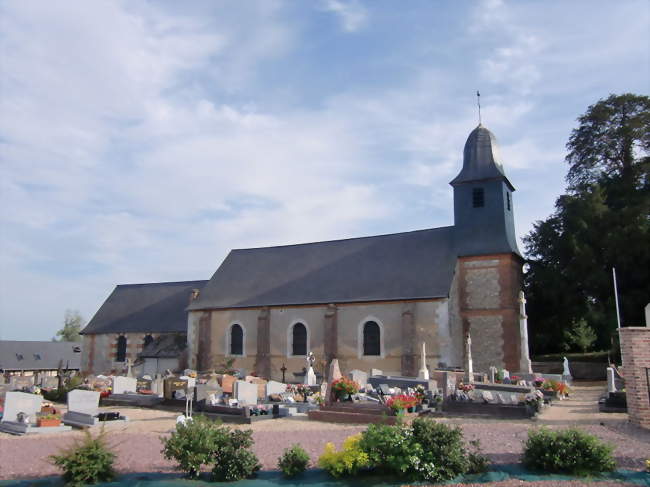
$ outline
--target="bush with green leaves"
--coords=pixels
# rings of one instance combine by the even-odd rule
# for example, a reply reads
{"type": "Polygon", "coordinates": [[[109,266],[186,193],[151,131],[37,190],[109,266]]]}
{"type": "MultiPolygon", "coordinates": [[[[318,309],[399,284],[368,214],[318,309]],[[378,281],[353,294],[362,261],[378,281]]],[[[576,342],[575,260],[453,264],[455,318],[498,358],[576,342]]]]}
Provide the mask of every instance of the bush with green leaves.
{"type": "Polygon", "coordinates": [[[101,482],[107,482],[113,479],[115,475],[113,464],[116,456],[106,444],[105,433],[103,429],[96,437],[92,436],[88,430],[84,431],[84,438],[75,442],[71,447],[62,451],[57,455],[50,456],[51,462],[63,471],[63,478],[66,485],[79,486],[101,482]]]}
{"type": "Polygon", "coordinates": [[[371,424],[362,434],[359,446],[368,456],[370,467],[380,472],[396,475],[410,477],[419,463],[419,459],[422,454],[421,446],[413,441],[412,429],[399,424],[394,426],[376,424],[371,424]]]}
{"type": "Polygon", "coordinates": [[[564,473],[583,476],[591,475],[611,471],[615,468],[615,462],[612,455],[613,446],[605,444],[595,436],[575,428],[555,431],[543,427],[537,430],[530,430],[524,447],[523,462],[526,467],[532,470],[557,473],[564,473]]]}
{"type": "Polygon", "coordinates": [[[337,451],[333,443],[330,442],[325,445],[325,450],[318,460],[318,465],[334,477],[350,476],[358,474],[359,471],[369,466],[369,461],[367,453],[362,450],[359,445],[361,438],[361,434],[357,434],[349,437],[344,440],[341,450],[337,451]]]}
{"type": "Polygon", "coordinates": [[[251,476],[261,468],[258,459],[251,450],[254,442],[252,438],[252,430],[232,430],[226,426],[218,428],[214,443],[212,455],[212,461],[214,465],[212,472],[215,480],[220,481],[234,481],[246,478],[251,476]]]}
{"type": "Polygon", "coordinates": [[[161,438],[164,444],[162,452],[165,458],[177,461],[176,469],[185,472],[191,479],[199,476],[202,466],[211,464],[215,443],[215,439],[218,434],[220,423],[212,421],[203,416],[196,416],[184,423],[177,423],[176,429],[169,438],[161,438]]]}
{"type": "Polygon", "coordinates": [[[451,479],[468,471],[469,465],[467,454],[464,446],[462,430],[458,427],[453,428],[426,418],[417,418],[412,422],[413,434],[413,441],[419,444],[423,452],[420,457],[420,463],[417,470],[420,479],[430,481],[441,481],[451,479]]]}
{"type": "Polygon", "coordinates": [[[282,456],[278,460],[278,467],[286,477],[294,477],[304,472],[308,467],[310,459],[306,451],[298,444],[294,444],[289,449],[285,449],[282,456]]]}

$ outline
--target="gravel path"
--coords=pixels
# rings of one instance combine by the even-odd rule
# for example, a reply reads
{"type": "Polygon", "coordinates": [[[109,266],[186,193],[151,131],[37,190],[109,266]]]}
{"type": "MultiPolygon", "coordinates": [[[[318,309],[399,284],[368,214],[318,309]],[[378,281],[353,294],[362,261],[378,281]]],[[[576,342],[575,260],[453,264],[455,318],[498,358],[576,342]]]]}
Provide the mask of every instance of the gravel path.
{"type": "MultiPolygon", "coordinates": [[[[650,432],[635,427],[628,423],[625,415],[609,415],[602,418],[594,409],[593,402],[602,388],[602,384],[577,387],[575,397],[550,408],[536,422],[524,421],[496,421],[447,419],[442,421],[462,426],[466,440],[479,439],[485,453],[496,463],[516,463],[522,451],[522,445],[530,428],[545,424],[552,428],[578,425],[616,446],[615,455],[619,468],[643,470],[645,458],[650,457],[650,432]]],[[[160,437],[174,430],[176,413],[162,411],[130,408],[118,408],[131,419],[128,423],[110,428],[108,438],[118,455],[116,466],[119,472],[173,472],[173,464],[162,457],[160,437]]],[[[365,426],[314,422],[299,418],[263,421],[253,424],[255,449],[264,469],[276,469],[278,455],[293,443],[300,443],[315,461],[322,452],[326,443],[330,441],[339,446],[346,437],[364,430],[365,426]]],[[[72,444],[82,434],[77,431],[55,435],[16,437],[0,434],[0,479],[25,478],[59,474],[57,470],[48,462],[47,457],[72,444]]],[[[535,482],[529,485],[583,485],[575,482],[535,482]]],[[[493,485],[520,485],[522,481],[493,483],[493,485]]],[[[245,429],[252,426],[238,426],[245,429]]],[[[610,482],[606,485],[618,485],[610,482]]]]}

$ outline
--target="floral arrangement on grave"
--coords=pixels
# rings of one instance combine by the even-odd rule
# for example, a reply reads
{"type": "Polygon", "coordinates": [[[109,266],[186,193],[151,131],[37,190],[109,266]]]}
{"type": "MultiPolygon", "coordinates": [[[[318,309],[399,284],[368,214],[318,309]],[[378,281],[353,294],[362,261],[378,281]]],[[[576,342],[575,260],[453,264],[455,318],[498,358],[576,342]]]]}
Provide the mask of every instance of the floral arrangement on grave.
{"type": "Polygon", "coordinates": [[[512,383],[517,383],[520,379],[521,381],[521,377],[514,375],[513,374],[510,378],[512,383]]]}
{"type": "Polygon", "coordinates": [[[475,389],[475,388],[473,384],[465,384],[461,382],[457,386],[460,391],[467,393],[475,389]]]}
{"type": "Polygon", "coordinates": [[[41,409],[40,413],[43,414],[56,414],[56,410],[53,404],[49,402],[45,402],[41,404],[41,409]]]}
{"type": "Polygon", "coordinates": [[[415,389],[415,396],[418,400],[418,404],[422,404],[424,402],[426,395],[424,387],[421,385],[417,385],[415,389]]]}
{"type": "Polygon", "coordinates": [[[309,386],[303,384],[299,384],[291,385],[291,384],[287,386],[287,392],[298,395],[302,396],[304,402],[307,402],[307,397],[312,395],[312,391],[309,386]]]}
{"type": "Polygon", "coordinates": [[[389,398],[386,404],[390,408],[396,413],[401,413],[405,411],[403,410],[408,410],[412,411],[418,403],[417,397],[413,395],[400,394],[389,398]]]}
{"type": "Polygon", "coordinates": [[[61,416],[58,414],[46,413],[48,414],[41,414],[37,415],[37,426],[42,427],[50,427],[59,426],[61,422],[61,416]]]}
{"type": "Polygon", "coordinates": [[[106,390],[100,391],[100,398],[105,398],[109,396],[112,392],[112,388],[110,387],[109,386],[106,390]]]}
{"type": "Polygon", "coordinates": [[[503,369],[499,369],[496,374],[495,378],[495,382],[497,383],[501,383],[504,379],[505,375],[505,373],[503,369]]]}
{"type": "Polygon", "coordinates": [[[542,387],[545,381],[543,378],[536,378],[534,381],[534,383],[535,387],[539,388],[542,387]]]}
{"type": "Polygon", "coordinates": [[[320,392],[318,392],[313,395],[313,402],[320,406],[324,404],[325,401],[320,392]]]}
{"type": "Polygon", "coordinates": [[[541,409],[543,402],[543,393],[538,390],[534,390],[536,391],[526,394],[525,399],[526,404],[532,407],[537,413],[541,409]]]}
{"type": "Polygon", "coordinates": [[[350,379],[344,377],[334,380],[331,384],[331,389],[334,393],[335,397],[339,400],[345,400],[350,396],[357,393],[359,391],[359,387],[358,383],[350,379]]]}

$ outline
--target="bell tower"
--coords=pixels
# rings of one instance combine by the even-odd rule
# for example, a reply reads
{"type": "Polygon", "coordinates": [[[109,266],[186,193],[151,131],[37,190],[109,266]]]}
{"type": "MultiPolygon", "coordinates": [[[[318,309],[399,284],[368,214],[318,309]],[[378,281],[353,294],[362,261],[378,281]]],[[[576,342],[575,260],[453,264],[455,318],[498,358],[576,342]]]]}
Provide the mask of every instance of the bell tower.
{"type": "Polygon", "coordinates": [[[464,151],[463,166],[457,177],[450,182],[454,190],[454,220],[457,252],[459,256],[480,255],[503,253],[513,253],[520,255],[517,245],[514,224],[512,193],[515,189],[506,176],[500,163],[496,137],[480,123],[470,134],[465,144],[464,151]]]}

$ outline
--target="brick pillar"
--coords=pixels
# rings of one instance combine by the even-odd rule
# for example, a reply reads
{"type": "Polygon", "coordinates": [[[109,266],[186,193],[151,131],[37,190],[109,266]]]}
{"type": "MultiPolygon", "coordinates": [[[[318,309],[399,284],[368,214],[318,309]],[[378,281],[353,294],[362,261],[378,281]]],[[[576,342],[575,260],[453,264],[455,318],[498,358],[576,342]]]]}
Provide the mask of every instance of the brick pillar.
{"type": "Polygon", "coordinates": [[[199,320],[198,331],[197,368],[200,372],[205,372],[209,370],[213,367],[213,363],[211,323],[211,312],[203,312],[199,320]]]}
{"type": "Polygon", "coordinates": [[[324,352],[326,364],[326,370],[329,370],[329,365],[334,358],[337,358],[338,354],[338,332],[337,311],[337,307],[333,304],[329,304],[324,316],[324,352]]]}
{"type": "Polygon", "coordinates": [[[264,307],[259,313],[257,327],[257,353],[255,365],[255,371],[258,376],[262,378],[271,379],[270,339],[270,311],[268,307],[264,307]]]}
{"type": "Polygon", "coordinates": [[[402,375],[408,377],[413,377],[417,376],[417,336],[415,324],[415,303],[404,303],[401,318],[402,345],[401,368],[402,375]]]}
{"type": "Polygon", "coordinates": [[[624,327],[619,329],[622,357],[623,372],[625,381],[627,403],[629,418],[633,423],[645,428],[650,429],[650,327],[624,327]]]}

